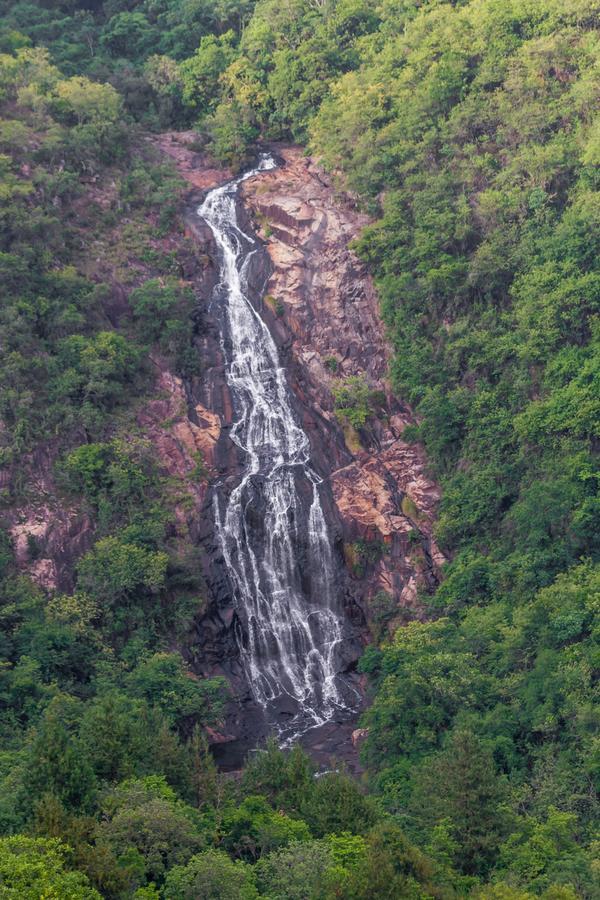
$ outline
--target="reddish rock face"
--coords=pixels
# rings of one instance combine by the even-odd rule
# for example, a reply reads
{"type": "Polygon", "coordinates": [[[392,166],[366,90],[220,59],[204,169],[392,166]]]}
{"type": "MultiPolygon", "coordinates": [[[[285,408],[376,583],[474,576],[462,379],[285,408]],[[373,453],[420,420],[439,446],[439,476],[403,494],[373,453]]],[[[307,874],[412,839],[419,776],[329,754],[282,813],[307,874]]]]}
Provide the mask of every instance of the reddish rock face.
{"type": "Polygon", "coordinates": [[[231,170],[224,168],[217,168],[209,158],[199,153],[195,147],[198,137],[192,130],[185,132],[165,132],[148,139],[159,151],[173,160],[179,174],[192,186],[201,191],[208,190],[220,183],[229,180],[234,177],[231,170]]]}
{"type": "Polygon", "coordinates": [[[60,503],[52,493],[53,485],[48,485],[49,490],[39,495],[39,501],[19,508],[12,511],[9,531],[13,540],[16,562],[39,586],[48,591],[68,590],[72,587],[74,561],[89,548],[93,539],[93,527],[89,518],[75,507],[68,507],[60,503]]]}
{"type": "Polygon", "coordinates": [[[368,217],[354,209],[348,199],[338,197],[324,172],[298,149],[288,148],[280,150],[284,165],[244,183],[243,192],[247,206],[254,211],[255,224],[267,247],[273,266],[264,313],[283,346],[287,347],[292,387],[312,416],[304,423],[313,442],[316,459],[329,476],[345,539],[350,544],[359,540],[384,547],[379,559],[367,564],[367,572],[353,566],[360,600],[367,600],[382,590],[391,595],[397,608],[415,607],[418,586],[436,583],[444,559],[431,534],[439,496],[438,488],[427,475],[422,447],[402,441],[403,428],[414,420],[411,411],[392,396],[386,374],[391,351],[379,316],[377,295],[369,275],[348,245],[368,222],[368,217]],[[335,416],[331,389],[337,377],[364,374],[373,388],[385,394],[385,411],[367,427],[347,441],[335,416]]]}
{"type": "Polygon", "coordinates": [[[206,409],[199,402],[190,410],[183,380],[161,366],[160,360],[154,360],[159,372],[156,384],[156,399],[151,400],[138,414],[138,423],[146,436],[154,446],[163,471],[169,475],[181,479],[187,494],[192,496],[196,501],[191,510],[189,504],[177,505],[175,509],[178,520],[192,526],[190,519],[194,518],[205,499],[210,478],[214,473],[215,449],[221,433],[221,421],[219,415],[206,409]]]}

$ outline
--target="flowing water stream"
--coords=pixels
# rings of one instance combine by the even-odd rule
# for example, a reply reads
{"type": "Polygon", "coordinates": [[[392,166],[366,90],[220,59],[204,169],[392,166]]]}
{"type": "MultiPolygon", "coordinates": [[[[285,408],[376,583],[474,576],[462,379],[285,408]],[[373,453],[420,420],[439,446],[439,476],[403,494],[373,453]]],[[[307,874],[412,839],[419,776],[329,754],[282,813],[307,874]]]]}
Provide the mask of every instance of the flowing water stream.
{"type": "Polygon", "coordinates": [[[240,226],[238,190],[242,181],[276,165],[272,158],[264,155],[257,169],[209,192],[197,213],[208,223],[218,248],[219,278],[211,301],[220,311],[221,342],[234,412],[231,437],[244,454],[244,470],[240,481],[230,493],[223,482],[216,486],[214,497],[215,524],[237,610],[236,637],[249,688],[284,741],[329,721],[337,713],[351,708],[353,692],[341,675],[342,614],[330,537],[322,506],[322,481],[310,464],[310,444],[296,417],[275,341],[250,300],[249,274],[255,255],[266,252],[256,238],[240,226]]]}

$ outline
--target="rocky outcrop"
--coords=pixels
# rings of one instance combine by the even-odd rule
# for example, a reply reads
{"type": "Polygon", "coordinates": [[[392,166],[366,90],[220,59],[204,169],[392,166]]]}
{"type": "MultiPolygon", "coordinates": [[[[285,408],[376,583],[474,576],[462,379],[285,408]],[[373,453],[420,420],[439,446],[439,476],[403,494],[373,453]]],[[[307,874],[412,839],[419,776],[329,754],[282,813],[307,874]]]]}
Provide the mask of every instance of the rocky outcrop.
{"type": "Polygon", "coordinates": [[[372,281],[349,245],[369,220],[354,208],[348,199],[338,197],[321,168],[295,148],[281,149],[282,166],[244,183],[243,193],[248,207],[254,211],[255,225],[266,243],[273,267],[263,311],[286,351],[292,383],[305,408],[311,409],[312,422],[305,422],[318,463],[330,479],[346,543],[350,545],[349,562],[361,599],[370,598],[383,590],[393,598],[395,608],[416,607],[418,586],[436,583],[444,559],[431,533],[439,496],[438,488],[426,473],[426,464],[422,448],[401,438],[406,425],[414,421],[412,412],[392,395],[387,378],[390,350],[378,312],[378,302],[372,281]],[[381,391],[386,400],[381,411],[358,436],[341,425],[335,416],[332,392],[336,379],[349,375],[365,375],[374,391],[381,391]],[[370,558],[353,562],[352,544],[360,543],[357,553],[370,558]]]}
{"type": "MultiPolygon", "coordinates": [[[[278,148],[281,166],[244,183],[242,195],[255,229],[265,242],[273,271],[257,273],[256,302],[278,343],[301,421],[311,441],[314,465],[330,483],[334,506],[329,512],[332,528],[347,564],[347,613],[359,628],[364,625],[357,607],[369,618],[383,618],[390,627],[408,610],[419,616],[418,590],[436,584],[443,558],[431,534],[440,493],[427,475],[422,448],[401,438],[405,427],[413,421],[412,412],[392,395],[387,379],[390,350],[379,315],[377,296],[368,272],[348,246],[369,220],[345,198],[338,196],[319,167],[295,148],[278,148]],[[383,393],[381,412],[357,435],[345,428],[335,415],[332,391],[336,377],[365,374],[373,390],[383,393]]],[[[159,145],[176,163],[179,173],[196,189],[190,195],[185,229],[204,268],[196,287],[199,298],[197,346],[203,363],[203,376],[185,388],[188,418],[201,408],[219,416],[220,435],[214,427],[208,457],[212,474],[235,482],[241,464],[238,451],[229,438],[232,412],[216,325],[208,302],[214,274],[212,237],[195,213],[205,191],[231,175],[217,170],[194,150],[189,133],[161,136],[159,145]]],[[[213,600],[199,621],[189,657],[199,672],[226,671],[241,690],[231,629],[235,614],[212,528],[211,490],[205,486],[197,491],[198,532],[213,600]]],[[[188,461],[179,459],[186,423],[180,415],[174,435],[173,424],[157,444],[165,465],[189,469],[189,447],[200,437],[197,430],[187,435],[188,461]]]]}
{"type": "Polygon", "coordinates": [[[138,423],[147,439],[153,444],[162,470],[178,483],[184,498],[193,498],[193,503],[178,501],[174,496],[174,507],[178,523],[186,525],[192,532],[197,522],[198,512],[205,500],[210,480],[215,474],[216,449],[221,433],[221,419],[217,414],[196,403],[190,408],[190,402],[183,380],[169,371],[159,359],[153,358],[158,372],[155,397],[138,412],[138,423]]]}
{"type": "Polygon", "coordinates": [[[79,509],[59,502],[53,491],[39,495],[39,501],[13,510],[10,515],[9,532],[12,538],[16,562],[20,569],[25,572],[42,588],[47,591],[63,590],[68,592],[73,586],[73,576],[74,562],[92,545],[94,530],[90,518],[79,509]]]}
{"type": "Polygon", "coordinates": [[[148,139],[154,147],[173,161],[180,176],[197,190],[204,191],[209,189],[222,182],[229,180],[234,177],[232,172],[228,169],[223,167],[216,167],[213,161],[207,156],[201,153],[197,147],[198,135],[191,131],[185,132],[165,132],[148,139]]]}

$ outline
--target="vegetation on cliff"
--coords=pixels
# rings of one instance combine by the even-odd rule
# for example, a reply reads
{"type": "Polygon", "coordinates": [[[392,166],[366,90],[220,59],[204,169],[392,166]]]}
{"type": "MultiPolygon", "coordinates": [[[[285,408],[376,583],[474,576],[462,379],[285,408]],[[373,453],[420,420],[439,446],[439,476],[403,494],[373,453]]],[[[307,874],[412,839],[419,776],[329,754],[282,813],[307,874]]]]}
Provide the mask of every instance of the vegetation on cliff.
{"type": "MultiPolygon", "coordinates": [[[[306,898],[474,897],[507,900],[592,898],[597,892],[597,659],[599,575],[598,417],[600,4],[595,0],[428,0],[275,0],[111,3],[3,3],[0,41],[2,342],[0,405],[3,461],[12,468],[42,441],[53,443],[60,489],[85,504],[96,526],[96,544],[80,559],[74,594],[49,598],[15,570],[9,540],[2,544],[2,712],[0,885],[6,896],[306,898]],[[258,753],[238,784],[215,774],[198,728],[215,722],[223,699],[219,681],[193,681],[171,643],[203,589],[172,542],[165,480],[143,440],[123,443],[123,428],[149,381],[148,349],[169,355],[183,374],[193,372],[189,294],[172,255],[160,251],[136,221],[136,209],[164,231],[177,200],[177,186],[130,142],[138,126],[193,126],[223,161],[240,166],[251,156],[257,139],[303,141],[375,217],[355,246],[375,275],[395,356],[391,373],[397,393],[415,406],[420,420],[409,437],[423,441],[443,491],[437,537],[453,559],[436,594],[422,597],[430,621],[412,623],[362,658],[373,692],[363,753],[371,797],[342,774],[316,779],[302,754],[258,753]],[[113,239],[140,263],[124,316],[110,309],[110,291],[86,263],[113,239]],[[111,207],[88,203],[96,185],[114,184],[111,207]]],[[[338,386],[340,416],[363,421],[370,401],[358,383],[338,386]]],[[[24,476],[4,500],[10,506],[27,486],[24,476]]]]}

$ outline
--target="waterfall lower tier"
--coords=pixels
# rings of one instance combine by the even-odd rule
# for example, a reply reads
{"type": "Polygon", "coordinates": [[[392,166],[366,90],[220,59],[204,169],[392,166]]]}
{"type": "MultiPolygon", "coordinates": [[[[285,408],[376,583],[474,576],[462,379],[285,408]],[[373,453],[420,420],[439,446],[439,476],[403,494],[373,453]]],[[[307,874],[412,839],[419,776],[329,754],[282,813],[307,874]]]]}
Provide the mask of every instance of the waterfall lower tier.
{"type": "Polygon", "coordinates": [[[235,631],[241,662],[253,696],[283,740],[290,740],[328,721],[339,712],[352,710],[358,696],[342,674],[343,616],[330,535],[323,510],[323,483],[310,463],[310,444],[294,413],[291,396],[272,336],[250,300],[249,275],[257,254],[265,253],[257,239],[240,225],[237,192],[242,181],[276,165],[273,159],[265,156],[257,169],[209,192],[197,213],[210,227],[218,249],[219,277],[210,303],[220,326],[220,338],[234,414],[230,435],[244,456],[244,472],[232,491],[223,481],[214,487],[214,521],[236,607],[235,631]]]}

